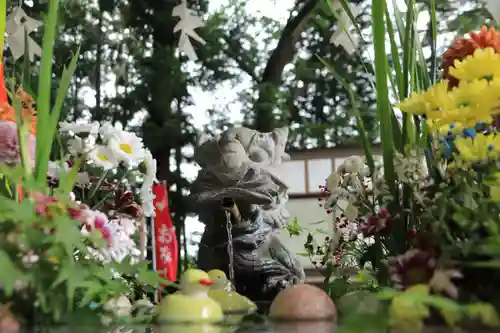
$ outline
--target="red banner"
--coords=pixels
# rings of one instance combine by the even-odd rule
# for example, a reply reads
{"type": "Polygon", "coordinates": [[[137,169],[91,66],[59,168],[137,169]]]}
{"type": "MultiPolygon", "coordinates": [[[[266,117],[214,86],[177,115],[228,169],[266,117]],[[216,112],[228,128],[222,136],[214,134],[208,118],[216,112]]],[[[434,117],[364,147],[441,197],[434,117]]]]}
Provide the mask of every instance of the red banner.
{"type": "Polygon", "coordinates": [[[154,203],[155,211],[153,236],[154,258],[154,269],[161,274],[161,276],[171,281],[175,281],[177,277],[178,257],[178,245],[175,231],[168,206],[168,192],[166,186],[163,184],[155,184],[153,187],[153,192],[155,195],[154,203]]]}

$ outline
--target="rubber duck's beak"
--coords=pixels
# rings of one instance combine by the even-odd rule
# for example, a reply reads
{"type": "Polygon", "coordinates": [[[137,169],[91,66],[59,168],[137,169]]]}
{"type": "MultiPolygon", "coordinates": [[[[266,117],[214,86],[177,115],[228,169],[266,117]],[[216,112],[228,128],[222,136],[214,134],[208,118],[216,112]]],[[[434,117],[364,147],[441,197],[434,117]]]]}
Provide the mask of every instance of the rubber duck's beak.
{"type": "Polygon", "coordinates": [[[204,278],[199,280],[199,284],[203,286],[209,286],[213,284],[213,281],[209,279],[204,278]]]}

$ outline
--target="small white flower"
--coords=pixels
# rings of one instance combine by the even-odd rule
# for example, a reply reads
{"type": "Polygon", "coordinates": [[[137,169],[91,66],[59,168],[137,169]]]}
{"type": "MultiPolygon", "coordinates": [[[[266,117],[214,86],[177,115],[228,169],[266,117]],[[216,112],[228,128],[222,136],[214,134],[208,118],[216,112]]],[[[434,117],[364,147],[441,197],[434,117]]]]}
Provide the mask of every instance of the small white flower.
{"type": "Polygon", "coordinates": [[[135,302],[134,306],[136,307],[149,308],[153,308],[154,306],[154,305],[150,300],[145,297],[144,298],[139,300],[135,302]]]}
{"type": "Polygon", "coordinates": [[[337,172],[333,172],[327,179],[326,184],[329,191],[336,189],[339,185],[341,180],[341,176],[337,172]]]}
{"type": "Polygon", "coordinates": [[[33,264],[37,263],[39,260],[39,256],[33,253],[30,253],[22,257],[22,261],[25,266],[30,266],[33,264]]]}
{"type": "Polygon", "coordinates": [[[59,179],[60,175],[60,164],[54,161],[49,161],[48,165],[47,174],[48,177],[56,179],[59,179]]]}
{"type": "Polygon", "coordinates": [[[152,188],[143,184],[143,186],[140,191],[141,204],[142,210],[143,215],[147,217],[151,217],[155,215],[155,208],[153,202],[153,201],[155,197],[154,193],[152,192],[152,188]]]}
{"type": "Polygon", "coordinates": [[[61,163],[56,161],[49,161],[48,165],[47,176],[54,179],[60,179],[61,174],[61,170],[64,170],[64,172],[69,172],[71,168],[67,162],[62,163],[63,169],[61,167],[61,163]]]}
{"type": "Polygon", "coordinates": [[[84,151],[84,145],[83,140],[79,137],[75,137],[69,140],[68,141],[68,149],[69,153],[73,156],[77,156],[83,153],[84,151]]]}
{"type": "Polygon", "coordinates": [[[104,309],[107,311],[114,313],[114,315],[120,317],[125,316],[129,316],[132,310],[132,305],[130,301],[126,296],[122,295],[120,297],[111,299],[104,305],[104,309]]]}
{"type": "Polygon", "coordinates": [[[136,225],[136,221],[130,218],[125,217],[121,217],[119,220],[119,223],[121,227],[122,227],[125,234],[129,235],[133,235],[136,231],[137,230],[136,225]]]}
{"type": "Polygon", "coordinates": [[[134,133],[123,131],[111,137],[108,142],[108,147],[112,150],[119,160],[123,161],[131,165],[137,165],[139,161],[143,159],[144,155],[144,149],[142,139],[136,136],[134,133]]]}
{"type": "Polygon", "coordinates": [[[156,175],[157,171],[157,163],[148,149],[144,149],[144,158],[143,162],[145,166],[146,170],[144,180],[145,183],[153,185],[155,181],[157,181],[156,175]]]}
{"type": "Polygon", "coordinates": [[[109,170],[115,168],[119,162],[113,150],[107,147],[103,146],[96,146],[90,153],[90,157],[93,162],[97,165],[101,167],[105,170],[109,170]]]}
{"type": "Polygon", "coordinates": [[[75,202],[76,198],[75,194],[73,193],[75,192],[70,192],[68,195],[68,200],[71,202],[75,202]]]}
{"type": "Polygon", "coordinates": [[[324,208],[329,208],[333,206],[339,199],[348,197],[349,196],[349,192],[345,189],[340,187],[337,187],[331,191],[329,196],[324,205],[326,207],[324,208]]]}
{"type": "Polygon", "coordinates": [[[358,174],[364,171],[365,167],[365,163],[364,158],[363,158],[359,156],[351,156],[345,160],[343,164],[343,169],[341,165],[341,167],[344,172],[349,173],[358,173],[358,174]]]}
{"type": "Polygon", "coordinates": [[[90,182],[90,178],[88,173],[86,172],[81,172],[77,174],[76,179],[76,183],[81,186],[84,186],[89,184],[90,182]]]}
{"type": "Polygon", "coordinates": [[[62,132],[72,132],[73,134],[86,133],[93,135],[97,135],[99,131],[99,122],[95,121],[94,122],[85,124],[81,124],[74,122],[71,123],[67,122],[60,122],[59,125],[60,126],[59,131],[62,132]]]}

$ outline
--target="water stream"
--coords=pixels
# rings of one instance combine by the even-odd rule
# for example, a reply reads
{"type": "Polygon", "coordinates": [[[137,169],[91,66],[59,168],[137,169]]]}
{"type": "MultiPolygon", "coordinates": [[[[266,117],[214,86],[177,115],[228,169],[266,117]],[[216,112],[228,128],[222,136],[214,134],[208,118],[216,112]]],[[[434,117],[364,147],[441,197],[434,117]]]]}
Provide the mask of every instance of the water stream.
{"type": "Polygon", "coordinates": [[[227,251],[229,259],[229,266],[228,268],[229,280],[231,283],[231,288],[234,288],[235,284],[234,277],[234,253],[233,246],[232,231],[231,212],[227,211],[225,211],[226,221],[226,228],[228,240],[227,247],[227,251]]]}

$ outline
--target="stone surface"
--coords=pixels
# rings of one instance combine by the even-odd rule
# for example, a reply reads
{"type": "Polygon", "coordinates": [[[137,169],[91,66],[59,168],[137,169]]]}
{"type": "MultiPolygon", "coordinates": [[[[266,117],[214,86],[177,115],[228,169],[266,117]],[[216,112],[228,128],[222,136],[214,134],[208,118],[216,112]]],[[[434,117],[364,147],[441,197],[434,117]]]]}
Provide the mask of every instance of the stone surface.
{"type": "Polygon", "coordinates": [[[336,323],[337,315],[337,311],[335,306],[328,294],[321,289],[315,286],[307,284],[298,284],[285,289],[280,292],[270,307],[269,316],[273,318],[292,320],[329,320],[336,323]]]}

